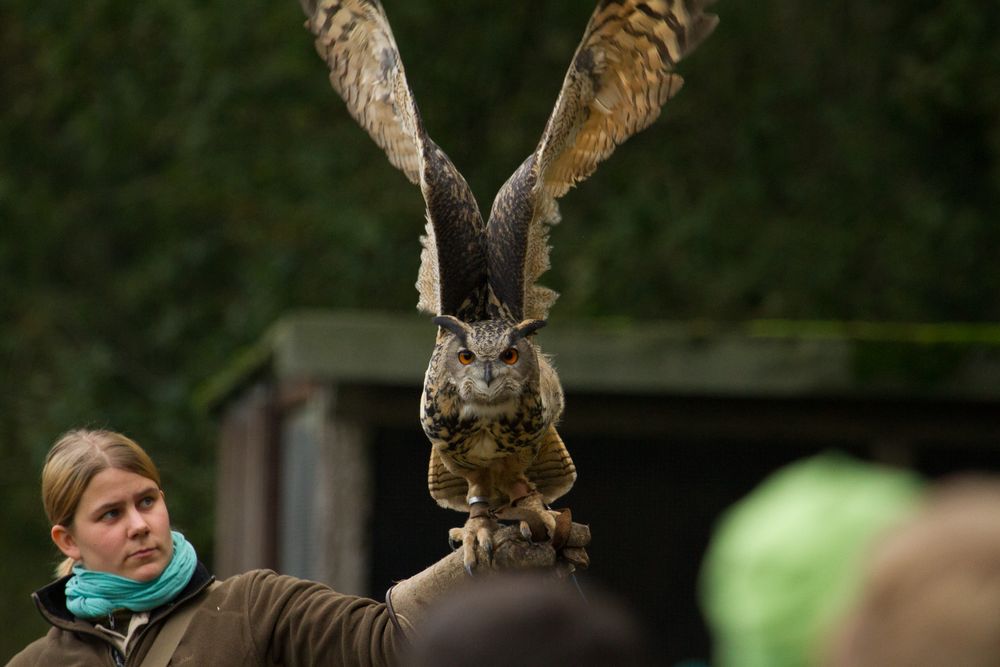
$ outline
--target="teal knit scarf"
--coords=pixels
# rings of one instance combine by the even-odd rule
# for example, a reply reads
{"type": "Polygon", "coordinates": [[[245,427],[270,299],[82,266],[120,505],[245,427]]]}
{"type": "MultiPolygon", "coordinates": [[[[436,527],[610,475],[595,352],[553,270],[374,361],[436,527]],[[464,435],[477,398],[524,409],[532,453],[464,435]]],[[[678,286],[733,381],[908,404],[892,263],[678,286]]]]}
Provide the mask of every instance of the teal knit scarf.
{"type": "Polygon", "coordinates": [[[97,618],[117,609],[128,609],[134,611],[146,611],[158,607],[174,598],[189,582],[197,564],[197,557],[193,547],[179,531],[172,531],[173,553],[170,563],[156,579],[146,582],[142,582],[109,573],[89,570],[77,563],[73,568],[73,575],[68,581],[65,588],[67,607],[77,618],[97,618]]]}

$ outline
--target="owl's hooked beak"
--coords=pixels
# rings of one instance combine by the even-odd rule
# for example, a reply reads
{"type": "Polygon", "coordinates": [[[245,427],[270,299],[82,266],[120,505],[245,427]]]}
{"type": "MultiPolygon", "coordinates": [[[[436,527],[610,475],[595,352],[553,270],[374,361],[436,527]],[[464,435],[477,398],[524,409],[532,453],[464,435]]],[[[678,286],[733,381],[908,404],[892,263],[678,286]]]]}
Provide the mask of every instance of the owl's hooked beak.
{"type": "Polygon", "coordinates": [[[485,384],[488,386],[491,384],[493,377],[493,366],[491,362],[484,362],[484,376],[483,374],[485,384]]]}

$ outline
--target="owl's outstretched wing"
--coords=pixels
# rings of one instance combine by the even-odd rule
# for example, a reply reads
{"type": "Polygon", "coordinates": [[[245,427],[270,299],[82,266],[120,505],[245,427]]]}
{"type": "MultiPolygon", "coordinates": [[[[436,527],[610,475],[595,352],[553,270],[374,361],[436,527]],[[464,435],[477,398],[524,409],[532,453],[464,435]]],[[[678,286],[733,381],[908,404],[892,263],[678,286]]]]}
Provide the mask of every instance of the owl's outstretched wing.
{"type": "Polygon", "coordinates": [[[495,199],[487,228],[487,262],[489,282],[494,294],[513,319],[544,319],[557,294],[534,283],[549,266],[548,227],[560,220],[556,200],[585,178],[626,139],[650,125],[657,118],[664,103],[679,90],[683,82],[673,67],[713,31],[719,19],[702,11],[712,0],[602,0],[592,15],[565,78],[560,93],[537,148],[503,186],[495,199]]]}
{"type": "Polygon", "coordinates": [[[344,100],[350,114],[385,152],[391,163],[402,171],[410,181],[420,186],[427,208],[427,222],[417,286],[420,295],[418,307],[431,314],[447,314],[470,320],[469,312],[480,310],[486,279],[485,257],[482,242],[484,226],[478,207],[467,183],[445,154],[427,135],[407,81],[402,62],[383,8],[377,0],[299,0],[308,18],[306,26],[314,34],[317,51],[329,66],[331,85],[344,100]]]}

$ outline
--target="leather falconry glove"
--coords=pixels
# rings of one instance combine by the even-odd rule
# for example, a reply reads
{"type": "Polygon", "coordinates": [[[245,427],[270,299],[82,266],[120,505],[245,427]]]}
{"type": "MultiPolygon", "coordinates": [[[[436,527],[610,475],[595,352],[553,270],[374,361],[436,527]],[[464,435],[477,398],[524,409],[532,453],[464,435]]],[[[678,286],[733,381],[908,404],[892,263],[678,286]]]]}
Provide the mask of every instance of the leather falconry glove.
{"type": "Polygon", "coordinates": [[[566,577],[578,569],[585,569],[590,563],[585,549],[591,538],[589,526],[572,521],[569,511],[565,510],[560,513],[555,534],[550,542],[530,542],[517,525],[504,525],[495,534],[492,558],[484,552],[478,554],[480,564],[474,577],[469,576],[463,562],[462,549],[457,550],[417,574],[394,585],[386,592],[385,600],[394,624],[408,634],[412,633],[442,596],[448,595],[479,578],[506,571],[525,570],[551,570],[556,577],[566,577]]]}

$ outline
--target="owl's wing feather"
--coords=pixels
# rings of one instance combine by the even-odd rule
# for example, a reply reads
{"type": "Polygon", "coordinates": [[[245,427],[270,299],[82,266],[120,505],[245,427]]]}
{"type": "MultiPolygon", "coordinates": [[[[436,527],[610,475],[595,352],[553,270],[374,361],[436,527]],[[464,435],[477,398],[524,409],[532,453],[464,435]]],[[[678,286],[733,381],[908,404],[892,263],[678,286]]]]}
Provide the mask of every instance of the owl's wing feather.
{"type": "Polygon", "coordinates": [[[588,177],[614,149],[632,135],[647,127],[659,116],[662,105],[680,90],[683,81],[673,67],[702,42],[715,28],[719,18],[703,12],[706,0],[657,0],[616,2],[605,0],[595,10],[575,55],[537,151],[544,190],[553,197],[560,197],[576,183],[588,177]]]}
{"type": "Polygon", "coordinates": [[[423,127],[408,85],[395,41],[383,10],[378,3],[361,0],[300,0],[308,18],[306,26],[315,36],[316,50],[329,66],[331,86],[344,100],[351,115],[386,153],[391,163],[402,171],[412,183],[419,184],[422,170],[423,127]]]}
{"type": "Polygon", "coordinates": [[[306,26],[314,34],[317,51],[330,67],[330,83],[345,102],[349,113],[384,151],[392,164],[403,172],[410,181],[420,186],[427,208],[427,222],[417,286],[420,295],[418,307],[428,313],[462,316],[466,311],[478,309],[485,288],[486,274],[483,240],[484,225],[478,207],[467,183],[446,155],[427,135],[407,81],[399,52],[383,9],[377,0],[299,0],[308,18],[306,26]]]}
{"type": "Polygon", "coordinates": [[[545,318],[556,293],[534,284],[549,265],[548,227],[560,220],[556,200],[585,178],[626,139],[650,125],[659,115],[662,105],[679,90],[683,82],[673,67],[713,31],[719,19],[702,11],[712,0],[602,0],[592,15],[566,75],[561,90],[535,153],[526,160],[497,194],[487,226],[487,260],[489,281],[496,297],[515,318],[545,318]]]}
{"type": "Polygon", "coordinates": [[[459,511],[467,511],[469,507],[467,500],[468,484],[467,480],[448,469],[436,448],[432,446],[428,470],[428,486],[431,496],[440,506],[459,511]]]}
{"type": "Polygon", "coordinates": [[[565,445],[556,431],[555,426],[551,426],[545,435],[537,455],[525,472],[529,480],[534,483],[537,489],[542,495],[546,503],[551,503],[569,491],[573,485],[577,475],[575,466],[565,445]]]}

